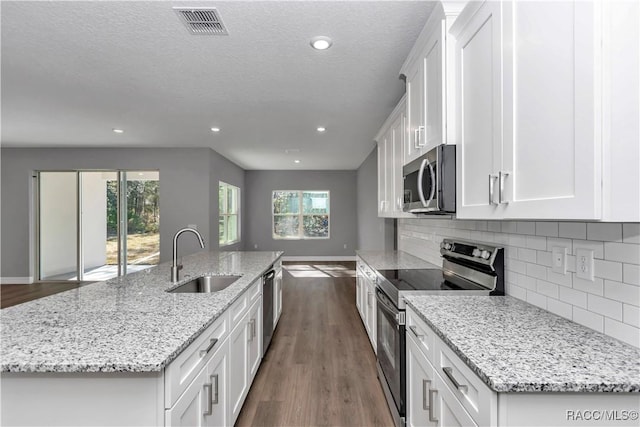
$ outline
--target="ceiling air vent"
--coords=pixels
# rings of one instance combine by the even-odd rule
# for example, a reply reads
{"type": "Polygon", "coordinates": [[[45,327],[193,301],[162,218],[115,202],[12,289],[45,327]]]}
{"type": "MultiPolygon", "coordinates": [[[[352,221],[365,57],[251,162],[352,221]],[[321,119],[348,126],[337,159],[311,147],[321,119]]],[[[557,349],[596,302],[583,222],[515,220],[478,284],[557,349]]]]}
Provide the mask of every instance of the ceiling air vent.
{"type": "Polygon", "coordinates": [[[187,28],[190,33],[197,35],[228,35],[228,32],[222,21],[216,8],[208,7],[195,8],[177,7],[173,8],[187,28]]]}

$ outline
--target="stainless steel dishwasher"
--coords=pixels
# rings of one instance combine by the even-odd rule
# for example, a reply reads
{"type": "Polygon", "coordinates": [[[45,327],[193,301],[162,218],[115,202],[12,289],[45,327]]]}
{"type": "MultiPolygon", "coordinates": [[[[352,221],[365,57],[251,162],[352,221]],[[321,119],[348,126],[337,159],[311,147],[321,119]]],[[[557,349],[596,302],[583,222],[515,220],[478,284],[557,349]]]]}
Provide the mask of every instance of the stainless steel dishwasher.
{"type": "Polygon", "coordinates": [[[273,322],[274,324],[273,313],[274,287],[275,270],[274,270],[272,265],[263,276],[263,357],[266,353],[272,338],[273,332],[273,322]]]}

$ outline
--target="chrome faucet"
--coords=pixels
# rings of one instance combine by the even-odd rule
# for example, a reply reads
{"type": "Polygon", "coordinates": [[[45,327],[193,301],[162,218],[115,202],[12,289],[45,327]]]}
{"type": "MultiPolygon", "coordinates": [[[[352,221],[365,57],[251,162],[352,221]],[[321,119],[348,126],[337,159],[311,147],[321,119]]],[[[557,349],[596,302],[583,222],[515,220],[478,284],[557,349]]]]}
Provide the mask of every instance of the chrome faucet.
{"type": "Polygon", "coordinates": [[[177,245],[178,238],[182,233],[186,232],[190,232],[194,233],[197,237],[199,241],[201,248],[205,248],[205,244],[203,238],[197,230],[193,228],[186,227],[177,231],[173,239],[173,249],[171,271],[171,281],[174,283],[179,280],[179,271],[183,268],[183,264],[178,264],[177,245]]]}

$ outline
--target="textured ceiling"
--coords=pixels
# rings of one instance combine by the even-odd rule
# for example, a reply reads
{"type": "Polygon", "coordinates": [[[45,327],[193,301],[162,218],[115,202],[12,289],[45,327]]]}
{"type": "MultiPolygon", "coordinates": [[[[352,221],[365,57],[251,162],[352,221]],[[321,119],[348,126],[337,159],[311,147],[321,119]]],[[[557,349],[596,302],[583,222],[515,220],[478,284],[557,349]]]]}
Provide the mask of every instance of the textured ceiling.
{"type": "Polygon", "coordinates": [[[27,147],[210,147],[246,169],[356,169],[373,147],[373,137],[405,89],[397,74],[433,6],[427,1],[257,2],[234,1],[164,2],[15,2],[1,1],[2,104],[2,146],[27,147]],[[229,36],[196,36],[189,34],[171,7],[176,6],[216,6],[229,32],[229,36]],[[333,48],[322,52],[311,49],[308,41],[319,34],[333,38],[333,48]],[[114,134],[111,128],[124,128],[125,134],[114,134]],[[209,130],[213,125],[223,129],[216,135],[209,130]],[[295,154],[284,154],[290,147],[301,150],[295,154]],[[321,135],[315,129],[324,125],[328,130],[321,135]]]}

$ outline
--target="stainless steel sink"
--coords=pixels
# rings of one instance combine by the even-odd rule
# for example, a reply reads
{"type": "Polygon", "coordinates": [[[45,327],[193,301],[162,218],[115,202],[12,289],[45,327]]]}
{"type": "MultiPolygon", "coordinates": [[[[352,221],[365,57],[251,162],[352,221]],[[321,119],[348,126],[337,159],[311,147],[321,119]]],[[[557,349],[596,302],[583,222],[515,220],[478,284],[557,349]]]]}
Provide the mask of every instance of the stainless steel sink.
{"type": "Polygon", "coordinates": [[[236,275],[207,275],[193,279],[181,285],[174,289],[167,291],[171,293],[208,293],[217,292],[227,288],[238,280],[242,276],[236,275]]]}

